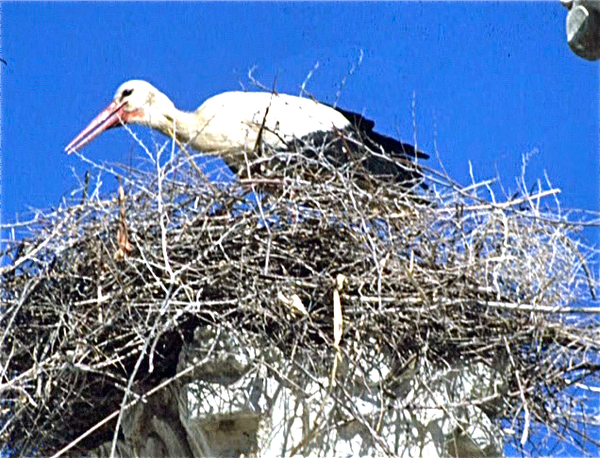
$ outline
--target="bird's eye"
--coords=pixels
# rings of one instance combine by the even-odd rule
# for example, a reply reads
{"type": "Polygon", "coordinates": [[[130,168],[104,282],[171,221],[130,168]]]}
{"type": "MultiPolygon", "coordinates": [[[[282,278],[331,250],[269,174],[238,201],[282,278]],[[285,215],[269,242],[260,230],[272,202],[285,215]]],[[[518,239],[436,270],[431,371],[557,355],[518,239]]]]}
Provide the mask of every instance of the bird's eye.
{"type": "Polygon", "coordinates": [[[121,99],[122,100],[126,97],[130,96],[133,92],[133,89],[126,89],[122,92],[121,99]]]}

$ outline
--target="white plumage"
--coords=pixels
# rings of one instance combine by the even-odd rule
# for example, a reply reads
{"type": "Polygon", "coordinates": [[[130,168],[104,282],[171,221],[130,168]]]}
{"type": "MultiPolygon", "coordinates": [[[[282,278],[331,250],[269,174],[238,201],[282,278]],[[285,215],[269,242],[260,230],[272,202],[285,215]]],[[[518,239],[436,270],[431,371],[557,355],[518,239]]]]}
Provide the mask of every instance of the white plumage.
{"type": "MultiPolygon", "coordinates": [[[[235,171],[241,167],[245,156],[254,151],[260,133],[260,141],[274,149],[286,149],[297,139],[305,139],[313,135],[338,135],[342,132],[356,131],[367,136],[375,147],[379,147],[397,158],[427,157],[412,146],[378,134],[372,131],[373,123],[356,114],[336,109],[309,99],[288,95],[263,92],[225,92],[209,98],[194,112],[185,112],[177,109],[168,97],[146,81],[130,80],[119,87],[110,105],[104,110],[65,148],[67,152],[83,147],[107,129],[128,123],[136,123],[149,126],[170,137],[174,136],[182,143],[209,154],[220,155],[235,171]]],[[[365,162],[367,168],[377,174],[394,173],[392,162],[386,163],[374,156],[365,162]]],[[[414,179],[415,168],[408,174],[414,179]]],[[[339,151],[334,159],[339,162],[339,151]]]]}
{"type": "MultiPolygon", "coordinates": [[[[335,128],[342,130],[349,127],[349,121],[339,112],[332,108],[306,98],[301,98],[284,94],[275,94],[260,92],[226,92],[209,98],[199,107],[195,114],[201,125],[205,125],[208,131],[222,133],[224,144],[228,143],[231,148],[251,145],[253,147],[264,119],[267,136],[263,138],[269,146],[280,148],[297,138],[302,138],[318,131],[331,131],[335,128]],[[265,119],[266,108],[269,110],[265,119]]],[[[214,151],[219,151],[219,145],[215,145],[214,151]]]]}

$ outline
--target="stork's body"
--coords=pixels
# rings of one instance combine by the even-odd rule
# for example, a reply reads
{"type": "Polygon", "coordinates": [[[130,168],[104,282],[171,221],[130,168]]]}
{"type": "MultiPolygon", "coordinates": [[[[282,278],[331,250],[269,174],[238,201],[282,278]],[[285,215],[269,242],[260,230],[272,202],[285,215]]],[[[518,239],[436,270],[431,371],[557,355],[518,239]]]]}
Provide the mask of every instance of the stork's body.
{"type": "MultiPolygon", "coordinates": [[[[308,139],[312,136],[325,134],[338,135],[345,132],[355,131],[366,135],[376,147],[380,147],[392,157],[404,159],[418,157],[428,157],[411,146],[373,132],[373,122],[366,120],[359,115],[342,111],[306,98],[263,92],[225,92],[209,98],[194,112],[185,112],[177,109],[167,96],[145,81],[133,80],[121,85],[114,96],[113,102],[94,119],[66,148],[67,152],[80,148],[91,141],[107,129],[128,123],[136,123],[149,126],[170,137],[175,136],[181,143],[203,152],[222,157],[233,170],[239,170],[248,156],[254,151],[258,140],[275,149],[285,149],[298,140],[308,139]]],[[[381,174],[394,166],[392,162],[385,166],[374,163],[381,160],[374,156],[366,164],[376,165],[374,173],[381,174]]],[[[339,153],[335,159],[339,163],[339,153]]]]}
{"type": "MultiPolygon", "coordinates": [[[[286,148],[295,139],[303,138],[313,133],[335,129],[342,130],[349,127],[349,121],[339,112],[309,99],[296,97],[284,94],[273,94],[257,92],[225,92],[209,98],[193,113],[178,113],[175,119],[175,128],[180,129],[178,136],[182,143],[188,144],[195,149],[211,154],[221,155],[224,159],[236,162],[243,159],[243,151],[253,151],[260,131],[261,141],[273,148],[280,149],[286,148]]],[[[168,125],[166,129],[157,129],[169,136],[168,129],[173,127],[168,125]]]]}

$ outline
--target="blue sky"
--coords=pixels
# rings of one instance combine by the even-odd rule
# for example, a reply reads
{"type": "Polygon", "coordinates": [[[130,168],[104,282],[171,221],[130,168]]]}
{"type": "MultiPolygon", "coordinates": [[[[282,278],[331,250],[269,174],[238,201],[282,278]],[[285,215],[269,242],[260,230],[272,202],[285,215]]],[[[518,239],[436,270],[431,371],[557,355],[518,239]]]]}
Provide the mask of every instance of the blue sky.
{"type": "MultiPolygon", "coordinates": [[[[248,70],[256,65],[255,77],[270,87],[275,79],[277,91],[297,94],[309,71],[320,64],[306,87],[316,98],[332,104],[347,72],[363,53],[362,65],[347,80],[339,99],[339,106],[373,118],[380,132],[412,141],[415,124],[419,148],[432,154],[436,146],[447,172],[458,182],[469,184],[469,161],[478,181],[499,174],[506,189],[515,190],[523,155],[536,151],[526,175],[530,186],[546,172],[554,186],[562,188],[561,201],[565,208],[599,209],[599,129],[598,64],[580,59],[569,50],[565,35],[566,9],[556,2],[326,3],[3,3],[2,8],[2,56],[9,64],[2,67],[2,222],[24,217],[30,208],[49,208],[78,185],[74,173],[81,177],[88,167],[63,151],[67,143],[110,101],[117,87],[127,79],[147,79],[169,96],[180,109],[193,110],[215,93],[249,87],[248,70]]],[[[124,129],[111,130],[83,150],[92,159],[128,162],[134,142],[124,129]]],[[[106,179],[107,192],[117,183],[106,179]]],[[[435,157],[429,165],[438,168],[435,157]]]]}

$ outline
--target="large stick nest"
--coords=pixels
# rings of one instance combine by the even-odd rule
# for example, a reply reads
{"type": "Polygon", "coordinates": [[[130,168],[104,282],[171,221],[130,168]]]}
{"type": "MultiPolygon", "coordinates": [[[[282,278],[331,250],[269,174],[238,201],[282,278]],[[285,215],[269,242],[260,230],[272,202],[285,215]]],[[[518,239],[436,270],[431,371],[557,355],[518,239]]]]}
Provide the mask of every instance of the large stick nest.
{"type": "MultiPolygon", "coordinates": [[[[489,412],[497,421],[508,419],[518,441],[531,421],[539,423],[564,436],[577,437],[588,418],[581,408],[585,400],[568,389],[572,383],[598,381],[597,355],[600,339],[597,326],[576,310],[594,297],[597,254],[576,240],[577,225],[544,203],[558,192],[550,188],[497,201],[487,182],[461,188],[434,172],[424,172],[430,190],[369,178],[356,162],[335,168],[318,156],[308,160],[295,152],[279,153],[277,162],[260,158],[260,166],[248,167],[244,178],[228,186],[210,183],[180,155],[152,160],[140,169],[92,164],[97,184],[115,174],[123,176],[125,194],[120,203],[116,193],[102,194],[98,186],[51,211],[38,211],[30,220],[3,227],[18,234],[4,254],[2,276],[2,440],[21,454],[50,455],[118,409],[129,381],[139,395],[175,374],[179,351],[199,325],[228,323],[230,330],[258,335],[287,354],[334,355],[332,296],[339,273],[348,280],[341,294],[344,322],[341,349],[349,360],[374,353],[386,355],[398,368],[415,356],[434,365],[469,361],[505,367],[505,390],[489,401],[489,412]],[[292,308],[294,294],[299,298],[309,315],[292,308]]],[[[81,453],[113,436],[114,420],[79,444],[81,453]]],[[[305,371],[315,371],[315,365],[306,360],[305,371]]]]}

